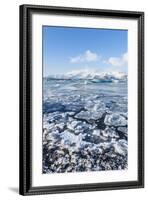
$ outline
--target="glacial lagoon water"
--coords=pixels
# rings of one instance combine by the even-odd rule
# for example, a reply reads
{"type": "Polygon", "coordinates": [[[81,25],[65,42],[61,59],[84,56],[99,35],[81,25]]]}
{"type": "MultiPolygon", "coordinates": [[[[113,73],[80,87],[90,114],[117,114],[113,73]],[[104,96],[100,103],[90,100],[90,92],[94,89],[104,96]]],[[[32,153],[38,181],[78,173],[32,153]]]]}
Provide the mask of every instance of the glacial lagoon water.
{"type": "Polygon", "coordinates": [[[101,81],[85,79],[61,79],[43,78],[43,164],[42,162],[43,169],[43,173],[53,173],[76,172],[112,170],[125,170],[128,166],[127,160],[128,150],[128,126],[127,93],[127,80],[119,81],[101,81]]]}

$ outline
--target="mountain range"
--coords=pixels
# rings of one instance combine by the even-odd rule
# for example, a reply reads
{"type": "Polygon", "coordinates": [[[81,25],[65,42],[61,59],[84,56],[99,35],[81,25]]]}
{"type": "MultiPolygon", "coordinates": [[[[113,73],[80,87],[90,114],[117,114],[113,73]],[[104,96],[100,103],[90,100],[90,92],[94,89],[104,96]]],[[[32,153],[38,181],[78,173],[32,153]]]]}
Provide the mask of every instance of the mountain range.
{"type": "Polygon", "coordinates": [[[92,70],[85,69],[81,70],[74,70],[70,72],[63,74],[50,75],[46,78],[57,79],[82,79],[98,81],[105,81],[109,82],[108,81],[112,82],[121,81],[126,81],[127,79],[127,74],[123,72],[116,72],[118,71],[112,72],[101,72],[98,70],[92,70]]]}

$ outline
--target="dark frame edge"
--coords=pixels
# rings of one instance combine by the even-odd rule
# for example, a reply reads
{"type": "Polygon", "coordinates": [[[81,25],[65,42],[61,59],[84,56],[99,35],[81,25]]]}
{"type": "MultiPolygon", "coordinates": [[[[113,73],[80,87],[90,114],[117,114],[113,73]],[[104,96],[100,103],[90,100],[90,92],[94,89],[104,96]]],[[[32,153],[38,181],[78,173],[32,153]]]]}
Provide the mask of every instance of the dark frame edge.
{"type": "Polygon", "coordinates": [[[29,39],[28,26],[28,8],[24,5],[20,5],[19,8],[19,101],[19,132],[19,194],[24,195],[28,195],[29,189],[31,185],[30,174],[30,154],[31,150],[29,145],[27,146],[28,142],[30,143],[30,113],[30,93],[29,93],[31,85],[30,84],[30,72],[28,64],[29,64],[28,53],[29,46],[29,42],[28,37],[29,39]]]}
{"type": "Polygon", "coordinates": [[[36,195],[53,194],[70,193],[83,192],[87,192],[102,191],[113,190],[134,189],[139,189],[144,187],[138,182],[140,181],[127,181],[125,182],[118,182],[112,183],[114,182],[109,183],[89,184],[69,185],[56,186],[36,187],[32,187],[23,195],[36,195]]]}
{"type": "Polygon", "coordinates": [[[138,120],[138,179],[139,187],[144,188],[145,184],[144,175],[144,145],[145,147],[144,142],[144,12],[141,12],[141,14],[138,21],[138,115],[139,113],[138,120]]]}
{"type": "Polygon", "coordinates": [[[35,13],[42,10],[42,11],[46,12],[48,9],[48,11],[52,11],[56,12],[57,10],[62,12],[64,13],[68,12],[72,14],[72,13],[76,14],[78,11],[80,15],[81,11],[82,12],[86,14],[85,12],[90,13],[88,14],[92,15],[91,12],[94,12],[96,16],[97,15],[108,15],[109,17],[113,16],[114,17],[121,16],[121,14],[125,16],[123,17],[129,16],[134,18],[139,17],[145,13],[142,11],[124,10],[115,10],[109,9],[111,10],[105,9],[100,9],[81,7],[70,7],[58,6],[44,5],[36,4],[38,5],[30,4],[23,4],[19,6],[23,6],[27,9],[33,10],[35,13]]]}
{"type": "Polygon", "coordinates": [[[24,56],[24,46],[25,45],[23,40],[25,36],[25,27],[24,29],[25,24],[23,18],[25,14],[24,9],[25,5],[24,7],[23,5],[19,7],[19,121],[20,119],[19,124],[19,194],[24,195],[25,193],[25,184],[26,186],[25,179],[25,169],[24,164],[25,166],[24,157],[24,126],[23,128],[24,120],[24,113],[23,115],[24,109],[24,81],[25,83],[24,77],[24,73],[23,69],[24,61],[23,54],[24,56]]]}

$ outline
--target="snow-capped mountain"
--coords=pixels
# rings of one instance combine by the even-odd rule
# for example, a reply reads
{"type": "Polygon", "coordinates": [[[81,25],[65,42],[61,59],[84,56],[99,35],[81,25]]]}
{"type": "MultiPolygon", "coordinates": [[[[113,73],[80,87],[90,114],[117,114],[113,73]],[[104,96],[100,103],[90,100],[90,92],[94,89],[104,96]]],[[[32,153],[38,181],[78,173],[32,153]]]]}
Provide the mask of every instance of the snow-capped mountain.
{"type": "Polygon", "coordinates": [[[122,81],[127,80],[127,74],[122,72],[101,72],[97,70],[84,69],[82,70],[76,70],[66,73],[67,74],[54,75],[49,76],[49,78],[58,79],[85,79],[97,81],[108,81],[112,82],[117,81],[122,81]]]}

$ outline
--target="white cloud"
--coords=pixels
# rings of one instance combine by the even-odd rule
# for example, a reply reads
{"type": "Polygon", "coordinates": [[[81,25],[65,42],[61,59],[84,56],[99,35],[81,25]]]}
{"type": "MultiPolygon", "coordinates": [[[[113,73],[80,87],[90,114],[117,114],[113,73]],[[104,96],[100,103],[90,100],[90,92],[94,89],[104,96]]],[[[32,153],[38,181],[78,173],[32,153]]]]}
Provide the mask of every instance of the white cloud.
{"type": "Polygon", "coordinates": [[[128,62],[128,53],[127,52],[122,55],[120,56],[122,57],[110,57],[107,62],[106,60],[106,63],[113,65],[111,66],[119,67],[126,66],[128,62]]]}
{"type": "Polygon", "coordinates": [[[75,57],[71,57],[70,60],[71,63],[75,63],[88,62],[92,62],[97,61],[99,57],[96,53],[92,52],[89,50],[86,51],[82,54],[75,57]]]}

